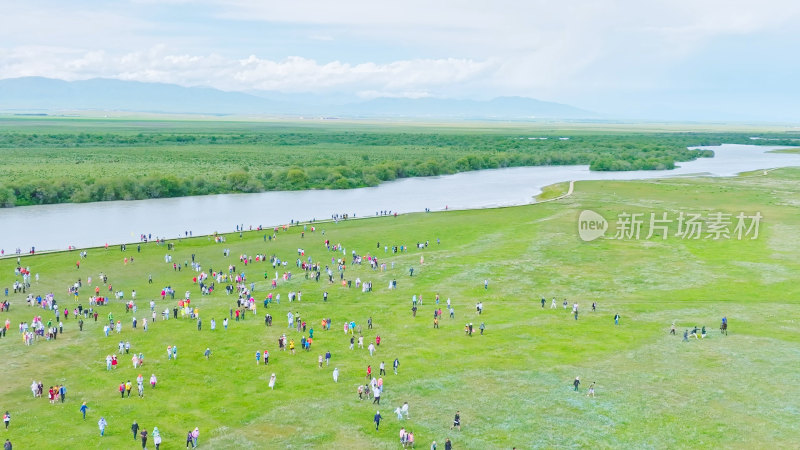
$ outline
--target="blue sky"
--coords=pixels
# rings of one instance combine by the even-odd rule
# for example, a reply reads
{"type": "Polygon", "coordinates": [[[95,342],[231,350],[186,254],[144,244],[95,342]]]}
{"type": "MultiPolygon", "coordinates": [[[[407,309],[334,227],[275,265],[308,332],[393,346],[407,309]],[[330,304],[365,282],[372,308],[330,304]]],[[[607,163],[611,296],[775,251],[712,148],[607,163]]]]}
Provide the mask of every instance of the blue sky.
{"type": "Polygon", "coordinates": [[[233,91],[267,90],[291,93],[308,92],[370,98],[378,96],[488,99],[505,94],[562,102],[621,117],[741,120],[800,120],[799,51],[800,2],[781,0],[742,1],[694,0],[568,0],[421,1],[223,0],[5,1],[0,19],[0,79],[34,75],[71,80],[101,77],[213,87],[233,91]]]}

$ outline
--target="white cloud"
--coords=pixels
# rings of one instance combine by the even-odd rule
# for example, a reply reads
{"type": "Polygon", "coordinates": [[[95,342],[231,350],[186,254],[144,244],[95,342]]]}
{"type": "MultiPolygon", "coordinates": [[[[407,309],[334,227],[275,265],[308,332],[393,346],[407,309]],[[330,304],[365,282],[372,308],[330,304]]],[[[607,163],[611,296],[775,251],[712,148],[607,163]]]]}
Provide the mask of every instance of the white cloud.
{"type": "Polygon", "coordinates": [[[5,77],[38,75],[73,80],[99,76],[146,82],[161,82],[192,86],[209,86],[224,90],[263,90],[293,92],[322,92],[327,91],[378,92],[394,96],[418,96],[427,89],[472,80],[490,75],[497,67],[495,62],[452,58],[403,60],[381,64],[371,63],[352,64],[336,61],[321,63],[311,59],[296,56],[277,61],[252,56],[242,59],[232,59],[218,54],[200,55],[174,53],[161,44],[146,51],[128,53],[121,56],[114,56],[102,51],[90,51],[82,53],[56,48],[35,47],[12,52],[0,51],[0,66],[5,77]]]}

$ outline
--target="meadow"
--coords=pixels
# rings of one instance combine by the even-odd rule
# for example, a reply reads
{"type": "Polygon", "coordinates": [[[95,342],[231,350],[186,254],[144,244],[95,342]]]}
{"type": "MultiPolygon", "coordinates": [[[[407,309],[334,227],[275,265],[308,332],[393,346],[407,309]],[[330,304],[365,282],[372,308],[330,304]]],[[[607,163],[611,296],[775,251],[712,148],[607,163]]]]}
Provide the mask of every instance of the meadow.
{"type": "Polygon", "coordinates": [[[724,143],[795,144],[800,134],[774,130],[758,133],[772,140],[751,141],[749,133],[725,129],[699,129],[597,126],[573,126],[562,124],[476,124],[471,127],[455,124],[424,125],[420,124],[256,122],[155,119],[24,118],[4,117],[0,119],[0,152],[4,159],[0,171],[0,207],[77,202],[142,199],[225,193],[312,189],[340,189],[371,186],[399,178],[447,174],[480,169],[527,166],[587,164],[594,170],[672,169],[676,163],[714,155],[711,150],[690,150],[686,147],[724,143]]]}
{"type": "MultiPolygon", "coordinates": [[[[174,241],[174,251],[152,242],[120,248],[92,248],[77,270],[78,251],[22,257],[20,263],[41,277],[29,290],[33,295],[54,292],[61,308],[78,306],[66,289],[79,278],[84,281],[79,300],[86,307],[90,296],[102,271],[115,290],[136,291],[139,321],[154,299],[158,309],[171,308],[187,289],[204,322],[201,332],[191,319],[158,320],[146,331],[135,329],[120,300],[99,308],[99,321],[87,320],[82,333],[71,316],[58,339],[24,347],[16,326],[38,314],[51,319],[53,313],[26,306],[23,294],[10,293],[11,311],[0,313],[0,322],[11,321],[10,331],[1,341],[0,410],[12,413],[11,428],[0,432],[20,448],[133,448],[130,424],[135,420],[149,431],[157,425],[163,438],[162,448],[183,448],[186,432],[198,426],[202,448],[399,448],[398,431],[403,426],[415,433],[418,449],[451,439],[456,449],[584,447],[611,448],[796,448],[800,413],[800,328],[797,323],[800,259],[800,168],[718,179],[684,178],[630,182],[577,182],[572,196],[548,203],[499,209],[424,213],[316,224],[304,224],[276,232],[277,239],[264,241],[264,232],[227,233],[223,244],[204,236],[174,241]],[[619,213],[652,213],[760,213],[763,217],[757,239],[679,239],[673,222],[666,238],[611,239],[619,213]],[[255,285],[258,313],[223,330],[221,324],[237,300],[219,285],[212,295],[201,296],[190,266],[178,272],[163,260],[168,253],[179,263],[195,258],[205,270],[225,270],[232,264],[255,285]],[[343,254],[326,250],[324,239],[344,247],[348,264],[343,279],[373,281],[373,293],[345,287],[336,282],[306,280],[295,264],[299,249],[324,267],[343,254]],[[286,313],[299,313],[315,331],[311,352],[278,352],[277,337],[284,333],[298,343],[302,334],[286,328],[286,313]],[[369,363],[375,372],[381,360],[388,366],[380,408],[355,393],[369,363]],[[612,222],[606,238],[586,243],[578,238],[578,214],[589,208],[612,222]],[[272,290],[268,279],[275,273],[270,263],[241,264],[239,256],[260,254],[286,259],[293,278],[272,290]],[[351,350],[341,325],[347,320],[357,321],[368,343],[378,334],[382,340],[374,358],[364,349],[351,350]],[[105,371],[105,355],[116,352],[119,340],[131,341],[132,351],[145,354],[145,368],[134,370],[127,354],[113,372],[105,371]],[[141,397],[119,398],[117,385],[140,374],[158,376],[158,386],[141,397]],[[66,403],[53,405],[31,396],[30,380],[42,380],[45,387],[63,382],[68,390],[66,403]],[[351,252],[374,255],[389,268],[384,272],[349,264],[351,252]],[[123,323],[122,334],[102,335],[103,320],[109,312],[123,323]],[[683,330],[706,325],[709,337],[682,343],[683,330]],[[438,330],[433,328],[434,297],[439,293],[444,314],[438,330]],[[399,421],[391,411],[408,401],[411,419],[399,421]],[[255,351],[269,349],[270,366],[255,365],[255,351]],[[485,335],[463,333],[467,322],[486,325],[485,335]],[[268,293],[281,293],[281,303],[264,308],[261,302],[268,293]],[[176,301],[161,299],[160,290],[170,284],[176,291],[176,301]],[[331,351],[331,367],[317,368],[317,356],[331,351]],[[410,311],[412,295],[425,298],[415,318],[410,311]],[[449,430],[456,409],[461,411],[462,431],[449,430]],[[166,359],[166,345],[179,345],[178,361],[166,359]],[[717,331],[723,315],[730,321],[728,337],[717,331]],[[409,245],[405,253],[384,252],[384,246],[409,245]],[[303,291],[302,302],[288,303],[289,291],[303,291]],[[103,415],[110,426],[100,438],[97,421],[103,415]],[[378,432],[371,420],[378,408],[384,419],[378,432]],[[450,297],[456,316],[450,320],[443,302],[450,297]],[[330,332],[319,329],[325,316],[334,319],[330,332]],[[90,408],[85,422],[78,409],[83,400],[90,408]],[[266,386],[271,372],[278,376],[274,391],[266,386]],[[596,382],[596,398],[586,397],[589,383],[596,382]],[[578,321],[570,314],[573,301],[580,304],[578,321]],[[397,376],[389,368],[395,357],[401,362],[397,376]],[[583,381],[579,393],[571,387],[576,375],[583,381]],[[338,384],[330,377],[334,365],[341,372],[338,384]],[[272,328],[263,323],[266,312],[275,317],[272,328]],[[475,303],[483,301],[484,313],[478,316],[475,303]],[[397,290],[388,290],[390,280],[397,280],[397,290]],[[668,334],[674,321],[678,335],[668,334]],[[218,330],[208,329],[213,317],[218,330]],[[365,326],[371,316],[374,330],[365,326]]],[[[14,257],[0,260],[0,288],[14,283],[14,257]]],[[[551,197],[565,189],[559,185],[544,194],[551,197]]]]}

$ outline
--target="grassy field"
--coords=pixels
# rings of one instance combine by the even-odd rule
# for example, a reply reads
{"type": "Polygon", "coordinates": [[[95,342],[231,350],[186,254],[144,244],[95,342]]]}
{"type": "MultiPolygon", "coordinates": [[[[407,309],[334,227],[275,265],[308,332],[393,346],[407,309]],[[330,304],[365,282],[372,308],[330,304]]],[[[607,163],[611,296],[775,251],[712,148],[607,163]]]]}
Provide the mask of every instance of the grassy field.
{"type": "MultiPolygon", "coordinates": [[[[25,306],[23,294],[10,294],[9,333],[1,342],[0,410],[12,413],[11,429],[0,433],[20,448],[134,448],[129,426],[135,420],[149,431],[157,425],[164,439],[162,448],[183,448],[186,431],[198,427],[203,448],[397,448],[400,426],[414,431],[419,449],[450,437],[456,449],[567,447],[634,448],[796,448],[800,415],[800,328],[798,324],[800,253],[800,169],[779,169],[766,174],[722,179],[687,178],[632,182],[578,182],[573,195],[551,203],[489,210],[420,214],[321,224],[301,237],[302,226],[278,232],[276,241],[264,242],[262,232],[226,235],[227,243],[217,245],[204,236],[175,242],[174,252],[152,243],[127,248],[91,249],[77,270],[78,252],[23,257],[21,263],[40,275],[30,293],[55,293],[61,307],[76,307],[65,290],[80,277],[85,283],[79,299],[85,307],[100,272],[105,272],[114,289],[137,290],[138,317],[149,313],[148,302],[154,298],[160,311],[176,303],[159,297],[162,286],[172,285],[179,296],[189,289],[203,319],[202,331],[189,319],[153,322],[147,332],[131,329],[131,316],[118,300],[100,310],[100,322],[88,321],[82,333],[70,317],[58,339],[24,346],[17,332],[18,323],[53,313],[25,306]],[[578,238],[577,215],[589,208],[611,221],[610,237],[620,213],[762,213],[758,239],[679,239],[671,228],[668,238],[582,241],[578,238]],[[220,324],[236,301],[219,286],[214,294],[201,297],[189,267],[178,273],[163,261],[168,252],[180,263],[195,257],[205,270],[225,270],[232,263],[255,284],[258,313],[223,330],[220,324]],[[342,244],[347,253],[373,254],[390,267],[386,273],[348,264],[344,279],[373,281],[374,293],[359,290],[306,279],[294,265],[298,247],[324,266],[338,255],[325,249],[323,239],[342,244]],[[398,376],[389,370],[380,407],[384,420],[378,432],[371,421],[377,407],[356,396],[367,366],[396,359],[401,363],[398,376]],[[315,329],[313,349],[293,355],[277,351],[277,337],[284,332],[298,343],[302,334],[286,328],[286,313],[297,312],[315,329]],[[263,275],[275,273],[269,263],[240,264],[238,255],[261,253],[287,259],[294,278],[271,289],[263,275]],[[383,338],[374,358],[365,350],[351,350],[341,325],[350,319],[362,326],[367,343],[378,334],[383,338]],[[120,338],[145,355],[145,368],[135,371],[126,355],[113,373],[105,370],[105,355],[115,353],[120,338]],[[34,378],[48,387],[62,382],[68,389],[67,402],[54,405],[32,397],[28,386],[34,378]],[[120,400],[117,385],[140,374],[157,374],[158,388],[120,400]],[[104,338],[101,325],[109,311],[123,322],[123,333],[104,338]],[[708,338],[681,343],[684,328],[707,325],[708,338]],[[439,293],[445,313],[440,329],[433,329],[433,297],[439,293]],[[486,323],[486,335],[465,336],[464,322],[486,323]],[[410,403],[410,420],[398,421],[391,411],[405,401],[410,403]],[[580,303],[579,321],[561,307],[562,299],[580,303]],[[281,294],[281,304],[264,309],[260,302],[270,292],[281,294]],[[256,366],[254,353],[269,349],[270,366],[256,366]],[[407,253],[384,253],[383,245],[411,245],[407,253]],[[179,360],[168,362],[165,353],[168,344],[179,346],[179,360]],[[425,299],[415,319],[410,312],[414,293],[425,299]],[[331,350],[331,367],[317,368],[317,357],[331,350]],[[723,315],[730,321],[730,334],[722,337],[717,329],[723,315]],[[461,411],[462,431],[449,430],[456,409],[461,411]],[[303,291],[303,302],[288,304],[287,292],[303,291]],[[101,438],[96,423],[103,415],[110,425],[101,438]],[[318,328],[323,316],[334,319],[330,332],[318,328]],[[452,299],[456,319],[449,319],[443,301],[452,299]],[[77,409],[84,400],[90,408],[85,422],[77,409]],[[571,382],[578,375],[583,382],[580,392],[573,392],[571,382]],[[586,388],[596,380],[596,398],[586,397],[586,388]],[[275,391],[266,386],[271,372],[278,376],[275,391]],[[271,329],[263,324],[266,311],[275,317],[271,329]],[[340,368],[339,383],[332,383],[332,366],[340,368]],[[208,361],[201,355],[207,346],[214,352],[208,361]],[[484,314],[474,312],[477,301],[483,301],[484,314]],[[209,331],[211,317],[217,319],[217,331],[209,331]],[[679,336],[667,333],[674,320],[679,336]],[[374,329],[366,330],[366,319],[372,316],[374,329]],[[419,251],[415,244],[427,241],[430,246],[419,251]],[[397,291],[386,288],[396,278],[397,291]],[[560,306],[549,308],[554,295],[560,306]]],[[[15,258],[0,259],[0,287],[13,284],[15,258]]]]}
{"type": "Polygon", "coordinates": [[[640,126],[545,124],[477,124],[470,128],[455,124],[404,124],[301,122],[256,122],[147,119],[26,118],[0,117],[0,153],[4,157],[0,170],[0,207],[61,203],[174,197],[220,193],[310,189],[337,189],[371,186],[399,178],[437,175],[492,168],[549,165],[587,164],[594,170],[672,169],[676,162],[714,155],[710,150],[690,150],[686,147],[727,143],[795,144],[800,135],[795,131],[768,131],[640,126]],[[750,141],[753,132],[771,140],[750,141]]]}

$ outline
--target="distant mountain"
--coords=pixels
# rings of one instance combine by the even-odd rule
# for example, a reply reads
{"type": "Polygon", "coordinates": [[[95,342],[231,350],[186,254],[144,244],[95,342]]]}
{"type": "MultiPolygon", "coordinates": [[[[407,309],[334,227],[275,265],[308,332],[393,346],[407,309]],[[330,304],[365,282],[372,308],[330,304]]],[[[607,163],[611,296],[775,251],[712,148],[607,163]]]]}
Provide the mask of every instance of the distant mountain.
{"type": "Polygon", "coordinates": [[[106,79],[95,79],[69,82],[61,80],[37,77],[26,77],[0,80],[0,110],[39,111],[80,110],[136,111],[145,112],[176,113],[239,114],[251,114],[264,112],[268,106],[278,106],[257,97],[242,93],[226,92],[209,88],[188,88],[175,85],[159,83],[147,83],[106,79]]]}
{"type": "Polygon", "coordinates": [[[85,110],[234,115],[318,116],[378,118],[454,118],[477,119],[528,119],[537,118],[592,119],[598,118],[597,114],[567,105],[519,97],[502,97],[487,101],[423,98],[417,99],[395,98],[378,98],[364,101],[342,95],[290,94],[267,92],[227,92],[211,88],[185,87],[170,84],[100,79],[68,82],[61,80],[38,77],[26,77],[0,80],[0,111],[22,113],[34,113],[85,110]]]}

